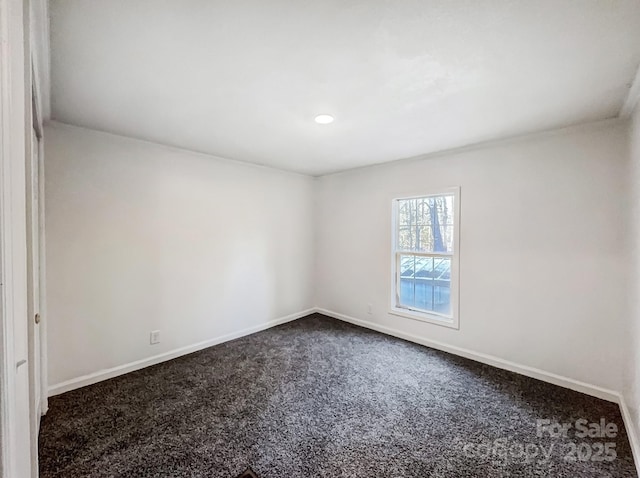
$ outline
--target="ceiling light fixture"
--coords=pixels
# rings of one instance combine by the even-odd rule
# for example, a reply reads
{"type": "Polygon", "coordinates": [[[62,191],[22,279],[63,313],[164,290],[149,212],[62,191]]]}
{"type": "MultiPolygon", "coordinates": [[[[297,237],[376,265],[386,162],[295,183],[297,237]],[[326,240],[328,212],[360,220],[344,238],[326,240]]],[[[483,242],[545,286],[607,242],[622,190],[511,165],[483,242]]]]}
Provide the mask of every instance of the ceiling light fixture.
{"type": "Polygon", "coordinates": [[[326,114],[320,114],[315,117],[315,122],[319,124],[329,124],[333,122],[334,121],[334,117],[330,115],[326,114]]]}

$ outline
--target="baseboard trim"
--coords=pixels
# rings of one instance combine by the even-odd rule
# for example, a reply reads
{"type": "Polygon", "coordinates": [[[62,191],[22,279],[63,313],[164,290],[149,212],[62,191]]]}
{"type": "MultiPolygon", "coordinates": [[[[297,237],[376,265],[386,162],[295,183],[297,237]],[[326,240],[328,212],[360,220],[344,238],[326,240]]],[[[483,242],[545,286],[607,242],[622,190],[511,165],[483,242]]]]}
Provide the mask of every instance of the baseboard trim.
{"type": "Polygon", "coordinates": [[[327,316],[402,339],[469,359],[550,383],[615,403],[620,403],[620,394],[617,392],[535,368],[519,364],[490,355],[458,347],[441,342],[428,339],[392,328],[325,309],[316,307],[316,312],[327,316]]]}
{"type": "Polygon", "coordinates": [[[619,394],[618,402],[625,427],[629,441],[638,475],[640,476],[640,443],[638,439],[637,427],[633,419],[623,394],[619,394]]]}
{"type": "Polygon", "coordinates": [[[182,356],[216,345],[261,331],[285,323],[307,316],[315,312],[315,308],[311,308],[292,314],[272,320],[266,323],[247,328],[211,339],[143,359],[107,369],[102,370],[72,379],[53,385],[48,388],[48,396],[52,396],[57,395],[115,377],[182,356]]]}

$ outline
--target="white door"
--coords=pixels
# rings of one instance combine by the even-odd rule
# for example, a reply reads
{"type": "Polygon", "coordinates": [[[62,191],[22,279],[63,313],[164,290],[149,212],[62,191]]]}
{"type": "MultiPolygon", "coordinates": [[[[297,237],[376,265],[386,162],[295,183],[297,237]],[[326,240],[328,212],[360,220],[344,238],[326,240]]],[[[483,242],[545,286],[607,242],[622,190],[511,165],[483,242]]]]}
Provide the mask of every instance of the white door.
{"type": "Polygon", "coordinates": [[[36,132],[32,128],[31,133],[31,147],[26,169],[27,185],[27,202],[26,206],[27,216],[28,311],[29,327],[29,379],[30,401],[29,407],[30,415],[30,433],[33,469],[37,467],[37,444],[42,406],[41,366],[40,295],[40,231],[39,144],[36,132]]]}

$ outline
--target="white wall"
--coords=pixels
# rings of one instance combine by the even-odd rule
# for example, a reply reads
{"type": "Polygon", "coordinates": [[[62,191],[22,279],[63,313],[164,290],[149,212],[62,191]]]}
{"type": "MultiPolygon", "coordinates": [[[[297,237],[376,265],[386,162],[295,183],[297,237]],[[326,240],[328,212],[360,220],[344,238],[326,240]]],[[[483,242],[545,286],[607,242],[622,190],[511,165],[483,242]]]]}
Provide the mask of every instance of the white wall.
{"type": "Polygon", "coordinates": [[[636,436],[640,437],[640,160],[640,106],[638,106],[631,120],[630,129],[630,202],[631,206],[629,219],[630,233],[630,263],[631,271],[629,293],[630,304],[628,340],[629,355],[625,363],[625,380],[623,390],[623,394],[634,424],[636,436]]]}
{"type": "Polygon", "coordinates": [[[606,122],[437,156],[361,169],[314,179],[55,123],[46,127],[46,177],[50,385],[56,384],[249,328],[315,306],[423,337],[616,391],[623,389],[622,365],[625,361],[626,256],[627,126],[619,122],[606,122]],[[388,315],[390,285],[391,198],[417,194],[445,186],[462,186],[460,331],[388,315]],[[162,344],[149,346],[149,331],[161,329],[162,344]],[[368,303],[373,304],[373,315],[366,314],[368,303]]]}
{"type": "Polygon", "coordinates": [[[626,290],[625,202],[627,147],[627,125],[617,122],[607,122],[416,160],[400,162],[322,177],[317,182],[318,240],[316,263],[317,306],[328,310],[435,341],[489,355],[615,391],[621,390],[626,290]],[[449,186],[461,186],[461,234],[460,331],[388,314],[391,282],[391,200],[396,197],[416,195],[449,186]],[[373,304],[373,315],[367,315],[367,303],[373,304]]]}
{"type": "Polygon", "coordinates": [[[251,327],[310,308],[313,304],[313,178],[216,158],[98,132],[52,123],[46,129],[46,168],[47,292],[49,323],[49,383],[53,385],[111,367],[115,367],[251,327]],[[150,346],[149,332],[157,329],[161,331],[161,344],[150,346]]]}

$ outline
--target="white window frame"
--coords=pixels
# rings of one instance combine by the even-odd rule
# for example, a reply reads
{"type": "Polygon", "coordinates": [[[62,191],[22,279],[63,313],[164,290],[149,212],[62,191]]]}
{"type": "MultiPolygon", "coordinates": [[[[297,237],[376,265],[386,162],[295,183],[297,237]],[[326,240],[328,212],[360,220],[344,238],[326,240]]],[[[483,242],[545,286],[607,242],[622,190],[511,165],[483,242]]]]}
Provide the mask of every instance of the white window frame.
{"type": "Polygon", "coordinates": [[[389,314],[443,326],[459,330],[459,277],[460,255],[460,187],[451,187],[436,190],[430,189],[427,193],[417,195],[397,197],[392,200],[391,281],[391,298],[389,314]],[[399,201],[419,198],[443,196],[444,195],[454,196],[453,215],[454,236],[453,241],[453,253],[441,253],[402,251],[398,250],[398,211],[399,201]],[[446,256],[451,259],[451,278],[450,289],[451,315],[447,315],[399,306],[400,276],[400,254],[428,257],[439,257],[446,256]]]}

